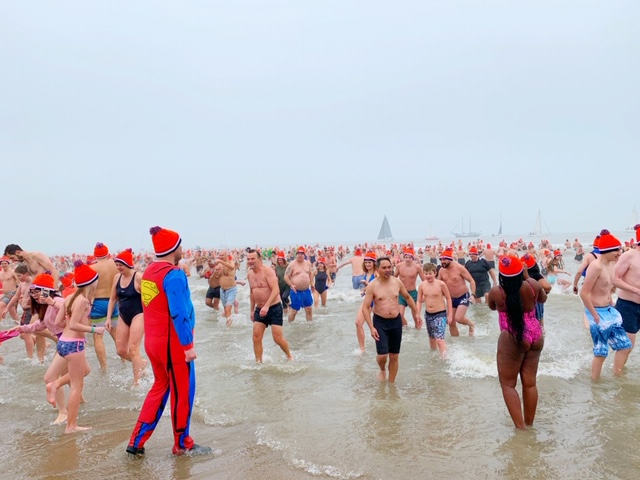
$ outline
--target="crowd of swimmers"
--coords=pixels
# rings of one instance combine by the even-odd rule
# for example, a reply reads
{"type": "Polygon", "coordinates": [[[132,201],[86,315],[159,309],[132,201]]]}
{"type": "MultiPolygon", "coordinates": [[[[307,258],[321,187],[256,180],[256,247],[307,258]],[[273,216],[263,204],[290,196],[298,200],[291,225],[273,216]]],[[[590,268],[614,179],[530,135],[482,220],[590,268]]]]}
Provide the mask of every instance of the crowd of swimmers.
{"type": "MultiPolygon", "coordinates": [[[[460,241],[417,248],[412,244],[359,244],[354,247],[306,245],[289,248],[183,250],[178,233],[153,227],[154,252],[134,254],[129,248],[112,256],[105,244],[97,242],[91,254],[51,257],[39,252],[26,252],[19,245],[8,244],[0,261],[2,289],[0,316],[13,318],[17,325],[3,332],[2,340],[19,334],[28,355],[44,362],[49,339],[56,345],[56,352],[44,376],[46,400],[58,410],[53,424],[63,424],[67,433],[86,429],[77,425],[84,379],[91,372],[85,355],[86,333],[91,334],[100,369],[107,370],[107,357],[103,337],[106,332],[113,338],[118,356],[131,364],[134,387],[145,373],[148,360],[142,357],[141,344],[146,334],[145,351],[152,364],[155,381],[145,403],[127,451],[138,456],[144,453],[143,445],[152,430],[150,420],[164,404],[153,403],[165,393],[174,368],[166,369],[153,351],[165,335],[177,350],[186,370],[179,370],[179,380],[189,391],[195,352],[192,335],[195,315],[186,278],[193,274],[209,282],[204,304],[224,315],[226,327],[233,327],[233,315],[239,313],[237,286],[249,283],[253,349],[256,362],[262,363],[263,337],[267,327],[288,360],[294,360],[283,330],[283,319],[293,322],[301,309],[307,322],[312,322],[314,309],[327,306],[328,294],[343,267],[351,268],[351,287],[361,293],[362,301],[354,318],[358,351],[366,351],[365,323],[375,343],[379,380],[396,382],[402,334],[410,324],[405,311],[410,308],[413,328],[427,328],[430,347],[446,360],[447,352],[446,336],[459,337],[461,328],[473,336],[476,324],[466,315],[470,304],[483,303],[498,313],[497,367],[504,400],[516,428],[525,428],[533,423],[538,397],[536,378],[539,359],[544,343],[544,304],[555,283],[561,291],[578,293],[585,309],[584,320],[593,341],[592,380],[598,380],[610,347],[614,350],[613,375],[622,375],[640,324],[640,225],[633,239],[623,243],[607,230],[598,233],[588,254],[577,239],[556,249],[545,239],[539,244],[501,241],[495,248],[481,240],[464,244],[460,241]],[[154,332],[154,318],[184,318],[182,324],[154,332]],[[565,268],[563,254],[572,249],[579,270],[572,276],[565,268]],[[515,387],[519,376],[522,387],[522,401],[515,387]],[[241,263],[246,262],[246,275],[239,274],[241,263]],[[181,296],[180,306],[168,293],[181,296]]],[[[186,422],[187,436],[176,433],[174,453],[208,450],[193,443],[188,434],[191,405],[184,405],[171,413],[186,422]]]]}

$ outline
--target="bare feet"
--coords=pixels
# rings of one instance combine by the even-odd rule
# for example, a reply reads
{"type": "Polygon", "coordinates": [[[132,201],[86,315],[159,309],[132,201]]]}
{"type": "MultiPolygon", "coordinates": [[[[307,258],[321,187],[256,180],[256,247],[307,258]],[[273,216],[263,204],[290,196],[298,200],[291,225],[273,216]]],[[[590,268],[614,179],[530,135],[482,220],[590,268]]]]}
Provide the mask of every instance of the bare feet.
{"type": "Polygon", "coordinates": [[[47,402],[50,403],[53,407],[57,407],[55,396],[56,396],[57,386],[57,381],[54,381],[47,383],[46,388],[47,396],[46,394],[47,402]]]}
{"type": "Polygon", "coordinates": [[[287,356],[287,360],[290,361],[294,360],[294,358],[292,354],[290,352],[287,356]]]}
{"type": "Polygon", "coordinates": [[[226,322],[226,326],[227,328],[231,327],[232,323],[232,320],[230,316],[229,318],[227,318],[226,322]]]}
{"type": "Polygon", "coordinates": [[[473,336],[475,332],[475,325],[472,321],[469,326],[469,336],[473,336]]]}
{"type": "Polygon", "coordinates": [[[377,375],[378,381],[382,382],[386,380],[387,378],[387,376],[386,371],[380,369],[377,375]]]}
{"type": "Polygon", "coordinates": [[[60,425],[66,423],[67,419],[67,413],[65,412],[66,413],[59,412],[57,418],[50,424],[53,425],[60,425]]]}
{"type": "Polygon", "coordinates": [[[65,430],[65,434],[68,434],[76,432],[84,431],[92,429],[92,427],[82,427],[75,425],[77,426],[71,427],[67,426],[65,430]]]}

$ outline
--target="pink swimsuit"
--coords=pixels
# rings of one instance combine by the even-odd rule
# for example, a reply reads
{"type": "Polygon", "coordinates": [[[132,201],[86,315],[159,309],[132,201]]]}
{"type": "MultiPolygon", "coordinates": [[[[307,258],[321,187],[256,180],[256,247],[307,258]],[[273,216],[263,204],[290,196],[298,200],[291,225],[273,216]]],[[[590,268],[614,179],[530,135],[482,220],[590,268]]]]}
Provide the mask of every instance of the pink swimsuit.
{"type": "MultiPolygon", "coordinates": [[[[531,344],[532,344],[541,338],[543,334],[541,326],[536,316],[535,307],[533,310],[523,313],[524,329],[523,336],[523,340],[531,344]]],[[[499,326],[501,331],[507,331],[510,333],[514,333],[509,326],[508,315],[506,311],[499,311],[499,326]]],[[[506,303],[505,295],[501,286],[500,288],[505,305],[506,303]]],[[[527,283],[534,292],[537,301],[537,294],[531,285],[527,281],[527,283]]]]}

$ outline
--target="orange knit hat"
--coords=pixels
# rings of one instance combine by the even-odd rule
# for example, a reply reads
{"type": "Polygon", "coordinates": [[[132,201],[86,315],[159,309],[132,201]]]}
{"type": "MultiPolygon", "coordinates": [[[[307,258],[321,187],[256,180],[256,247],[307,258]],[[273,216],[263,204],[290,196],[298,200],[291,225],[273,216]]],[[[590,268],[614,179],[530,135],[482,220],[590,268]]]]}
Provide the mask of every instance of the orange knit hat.
{"type": "Polygon", "coordinates": [[[124,265],[130,269],[134,269],[134,265],[132,249],[129,248],[119,253],[115,258],[114,261],[120,263],[124,265]]]}
{"type": "Polygon", "coordinates": [[[524,265],[523,262],[516,256],[511,255],[507,256],[504,256],[499,259],[499,270],[500,274],[507,277],[511,277],[516,276],[522,273],[524,265]]]}
{"type": "Polygon", "coordinates": [[[66,288],[72,287],[71,286],[73,282],[74,278],[74,277],[73,273],[67,272],[69,273],[66,273],[60,277],[60,283],[66,288]]]}
{"type": "Polygon", "coordinates": [[[450,248],[446,248],[442,253],[440,256],[440,259],[444,259],[453,260],[453,250],[450,248]]]}
{"type": "Polygon", "coordinates": [[[369,260],[374,262],[377,260],[377,256],[375,252],[371,251],[370,251],[366,253],[364,257],[364,261],[368,261],[369,260]]]}
{"type": "Polygon", "coordinates": [[[94,282],[98,280],[98,273],[89,266],[85,264],[80,260],[76,260],[74,263],[74,275],[76,284],[78,287],[82,287],[87,286],[94,282]]]}
{"type": "Polygon", "coordinates": [[[527,253],[523,255],[521,259],[524,263],[527,269],[529,269],[535,266],[536,262],[535,258],[527,253]]]}
{"type": "Polygon", "coordinates": [[[160,226],[153,226],[149,231],[152,236],[152,240],[156,257],[163,257],[168,255],[177,250],[181,243],[181,237],[177,232],[159,227],[160,226]]]}
{"type": "Polygon", "coordinates": [[[598,248],[601,253],[607,253],[621,248],[621,242],[607,230],[603,229],[600,233],[600,238],[598,242],[598,248]]]}
{"type": "Polygon", "coordinates": [[[413,248],[408,247],[404,249],[403,255],[406,256],[408,255],[415,259],[415,252],[413,248]]]}
{"type": "Polygon", "coordinates": [[[55,282],[53,276],[49,272],[45,272],[36,276],[31,285],[37,288],[42,288],[51,290],[55,290],[55,282]]]}
{"type": "Polygon", "coordinates": [[[98,259],[106,258],[109,254],[109,250],[107,246],[100,242],[97,242],[94,248],[94,256],[98,259]]]}
{"type": "Polygon", "coordinates": [[[469,251],[469,255],[478,255],[478,251],[477,247],[473,246],[474,247],[471,247],[469,251]]]}

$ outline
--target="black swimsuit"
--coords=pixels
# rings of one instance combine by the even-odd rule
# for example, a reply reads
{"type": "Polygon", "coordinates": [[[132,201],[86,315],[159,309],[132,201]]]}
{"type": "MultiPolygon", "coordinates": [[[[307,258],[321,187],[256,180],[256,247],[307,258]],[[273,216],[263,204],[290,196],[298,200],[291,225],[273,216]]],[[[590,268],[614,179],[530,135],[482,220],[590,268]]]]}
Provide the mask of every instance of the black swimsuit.
{"type": "Polygon", "coordinates": [[[121,275],[119,279],[116,288],[120,317],[126,325],[130,327],[133,319],[137,315],[143,313],[141,294],[135,290],[135,278],[136,272],[134,272],[133,277],[126,288],[121,288],[121,275]]]}

